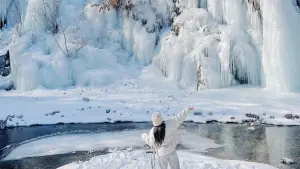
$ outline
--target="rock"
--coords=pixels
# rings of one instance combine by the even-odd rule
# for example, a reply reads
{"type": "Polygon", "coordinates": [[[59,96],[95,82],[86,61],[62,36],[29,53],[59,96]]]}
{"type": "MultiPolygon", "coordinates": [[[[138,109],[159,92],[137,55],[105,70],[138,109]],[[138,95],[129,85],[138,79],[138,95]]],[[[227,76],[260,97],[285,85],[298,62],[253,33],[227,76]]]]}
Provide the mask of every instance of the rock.
{"type": "Polygon", "coordinates": [[[270,116],[270,119],[275,119],[275,117],[274,116],[270,116]]]}
{"type": "Polygon", "coordinates": [[[290,165],[291,164],[295,164],[295,162],[291,159],[284,157],[286,158],[282,158],[281,161],[281,163],[290,165]]]}
{"type": "Polygon", "coordinates": [[[257,115],[251,113],[247,113],[246,116],[247,117],[257,119],[257,120],[261,118],[257,115]]]}
{"type": "Polygon", "coordinates": [[[110,122],[112,119],[108,117],[107,120],[108,121],[110,122]]]}
{"type": "Polygon", "coordinates": [[[61,117],[64,117],[64,115],[61,115],[61,117]]]}
{"type": "Polygon", "coordinates": [[[81,111],[84,111],[84,108],[81,108],[81,111]]]}
{"type": "Polygon", "coordinates": [[[91,106],[90,106],[86,109],[91,109],[91,106]]]}
{"type": "Polygon", "coordinates": [[[48,114],[52,116],[54,116],[52,115],[58,114],[61,112],[59,111],[54,111],[48,114]]]}
{"type": "Polygon", "coordinates": [[[85,96],[82,100],[86,102],[89,102],[90,100],[90,99],[86,97],[85,96]]]}
{"type": "Polygon", "coordinates": [[[209,112],[209,115],[212,116],[214,114],[211,112],[209,112]]]}
{"type": "Polygon", "coordinates": [[[236,118],[234,117],[229,118],[232,119],[232,120],[236,118]]]}
{"type": "Polygon", "coordinates": [[[266,116],[266,113],[263,113],[263,116],[266,116]]]}
{"type": "Polygon", "coordinates": [[[106,109],[106,113],[110,113],[111,111],[111,109],[106,109]]]}
{"type": "Polygon", "coordinates": [[[116,110],[114,110],[113,113],[116,113],[116,110]]]}
{"type": "Polygon", "coordinates": [[[287,119],[294,120],[295,119],[299,119],[299,115],[295,115],[288,113],[290,114],[286,114],[285,117],[287,119]]]}
{"type": "Polygon", "coordinates": [[[23,118],[23,115],[20,115],[16,117],[19,119],[23,118]]]}
{"type": "Polygon", "coordinates": [[[48,116],[48,113],[46,113],[45,116],[48,116]]]}
{"type": "Polygon", "coordinates": [[[98,106],[98,108],[101,108],[101,106],[98,106]]]}
{"type": "Polygon", "coordinates": [[[194,112],[194,115],[199,116],[203,115],[202,114],[202,112],[194,112]]]}
{"type": "Polygon", "coordinates": [[[294,119],[294,118],[293,114],[286,114],[285,117],[287,119],[294,119]]]}

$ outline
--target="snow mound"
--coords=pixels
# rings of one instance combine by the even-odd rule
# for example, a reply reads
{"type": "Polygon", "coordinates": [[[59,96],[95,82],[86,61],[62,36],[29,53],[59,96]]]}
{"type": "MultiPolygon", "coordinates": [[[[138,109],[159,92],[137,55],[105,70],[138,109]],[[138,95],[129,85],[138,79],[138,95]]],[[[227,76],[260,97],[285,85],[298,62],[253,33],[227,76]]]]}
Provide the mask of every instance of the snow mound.
{"type": "MultiPolygon", "coordinates": [[[[100,168],[105,169],[140,169],[151,168],[150,155],[145,153],[145,151],[134,151],[130,152],[124,151],[118,151],[109,154],[92,158],[88,161],[84,162],[77,162],[66,165],[57,169],[96,169],[100,168]]],[[[181,167],[185,169],[194,169],[198,168],[207,169],[275,169],[275,167],[263,164],[253,163],[240,161],[236,161],[222,160],[203,156],[183,151],[179,151],[178,154],[180,161],[181,167]]],[[[156,166],[158,169],[158,165],[156,161],[156,166]]]]}

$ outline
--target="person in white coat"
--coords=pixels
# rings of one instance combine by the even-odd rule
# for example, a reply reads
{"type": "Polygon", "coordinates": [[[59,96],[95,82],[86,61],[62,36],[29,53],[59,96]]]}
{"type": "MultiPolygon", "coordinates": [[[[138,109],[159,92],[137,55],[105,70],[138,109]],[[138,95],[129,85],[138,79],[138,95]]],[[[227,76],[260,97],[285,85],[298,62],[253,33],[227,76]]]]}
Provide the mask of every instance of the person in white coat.
{"type": "Polygon", "coordinates": [[[170,119],[164,121],[160,113],[157,112],[152,114],[152,122],[153,126],[149,133],[150,134],[144,133],[143,133],[141,137],[146,143],[148,145],[153,149],[158,158],[159,165],[161,169],[166,169],[168,168],[168,164],[170,165],[171,169],[180,169],[180,166],[178,157],[176,151],[176,147],[179,142],[178,128],[182,122],[186,119],[188,113],[194,109],[193,107],[188,107],[181,112],[170,119]]]}

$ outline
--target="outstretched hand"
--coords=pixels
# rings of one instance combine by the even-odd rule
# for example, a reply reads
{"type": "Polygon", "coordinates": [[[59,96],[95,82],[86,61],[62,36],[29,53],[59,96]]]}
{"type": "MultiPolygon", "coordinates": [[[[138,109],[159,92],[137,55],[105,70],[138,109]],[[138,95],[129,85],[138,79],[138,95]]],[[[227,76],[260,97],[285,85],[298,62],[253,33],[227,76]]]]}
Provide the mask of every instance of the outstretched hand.
{"type": "Polygon", "coordinates": [[[189,105],[188,110],[194,110],[194,107],[190,106],[189,105]]]}

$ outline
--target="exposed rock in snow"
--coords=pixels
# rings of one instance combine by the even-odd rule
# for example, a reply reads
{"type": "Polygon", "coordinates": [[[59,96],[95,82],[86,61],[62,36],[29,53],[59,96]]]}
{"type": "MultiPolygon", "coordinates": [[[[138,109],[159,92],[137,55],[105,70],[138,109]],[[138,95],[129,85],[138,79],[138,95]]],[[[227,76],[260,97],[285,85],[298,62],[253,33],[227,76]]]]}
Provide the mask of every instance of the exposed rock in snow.
{"type": "Polygon", "coordinates": [[[86,102],[89,102],[90,100],[90,99],[86,97],[85,96],[82,100],[86,102]]]}
{"type": "Polygon", "coordinates": [[[289,164],[294,164],[295,162],[291,159],[284,157],[286,158],[282,158],[281,161],[281,163],[291,165],[289,164]]]}

